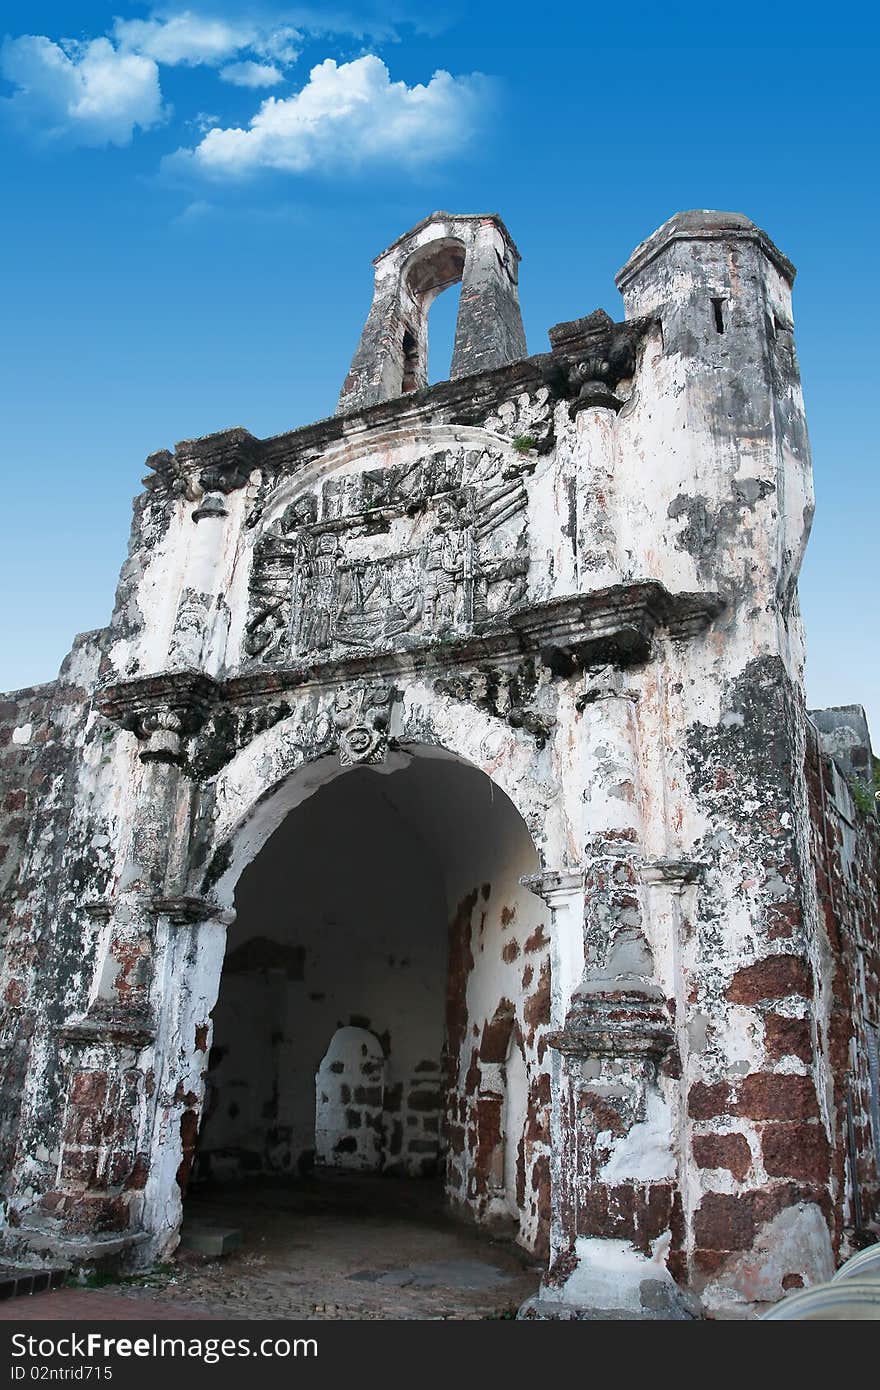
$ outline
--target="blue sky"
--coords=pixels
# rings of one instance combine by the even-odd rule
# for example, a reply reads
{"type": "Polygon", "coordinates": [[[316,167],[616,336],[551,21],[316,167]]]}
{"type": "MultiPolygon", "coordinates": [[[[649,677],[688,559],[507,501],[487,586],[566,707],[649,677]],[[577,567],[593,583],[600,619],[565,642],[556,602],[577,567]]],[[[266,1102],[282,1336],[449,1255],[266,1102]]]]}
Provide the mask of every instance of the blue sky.
{"type": "MultiPolygon", "coordinates": [[[[0,86],[3,158],[2,276],[2,621],[0,689],[52,678],[75,633],[107,622],[145,456],[156,449],[236,423],[265,436],[330,414],[369,305],[372,255],[433,209],[501,212],[523,254],[521,294],[530,352],[546,351],[548,326],[601,306],[622,317],[612,276],[634,245],[678,209],[707,206],[743,211],[763,226],[798,266],[794,315],[814,454],[817,516],[802,580],[811,704],[864,702],[880,744],[880,648],[873,630],[878,483],[875,410],[877,365],[877,20],[873,8],[855,3],[841,16],[810,5],[629,4],[626,8],[577,4],[314,5],[38,3],[6,0],[0,86]]],[[[446,295],[431,315],[441,378],[454,305],[446,295]]]]}

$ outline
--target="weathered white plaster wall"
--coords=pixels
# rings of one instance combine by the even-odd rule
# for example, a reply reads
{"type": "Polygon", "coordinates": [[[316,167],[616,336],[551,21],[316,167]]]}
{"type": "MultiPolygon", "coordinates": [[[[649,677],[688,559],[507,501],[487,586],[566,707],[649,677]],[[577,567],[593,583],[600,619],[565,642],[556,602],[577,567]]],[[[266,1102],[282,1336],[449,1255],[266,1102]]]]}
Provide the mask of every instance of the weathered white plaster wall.
{"type": "Polygon", "coordinates": [[[348,1026],[337,1029],[319,1066],[315,1081],[315,1160],[318,1167],[374,1172],[382,1171],[383,1149],[383,1107],[385,1095],[385,1057],[381,1042],[365,1028],[348,1026]]]}

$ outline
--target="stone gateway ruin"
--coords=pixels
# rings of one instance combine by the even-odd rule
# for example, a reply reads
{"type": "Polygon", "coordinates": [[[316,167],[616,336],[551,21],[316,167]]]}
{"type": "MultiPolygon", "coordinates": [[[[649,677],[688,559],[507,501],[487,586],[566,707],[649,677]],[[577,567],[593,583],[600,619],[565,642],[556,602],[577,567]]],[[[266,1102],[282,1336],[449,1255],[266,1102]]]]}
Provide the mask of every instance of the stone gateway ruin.
{"type": "Polygon", "coordinates": [[[622,321],[600,310],[549,329],[550,351],[528,356],[517,297],[518,251],[499,217],[433,214],[376,258],[374,300],[334,416],[269,439],[234,428],[150,456],[109,626],[77,637],[56,681],[2,697],[2,1038],[0,1042],[2,1237],[7,1258],[140,1269],[174,1251],[190,1179],[290,1178],[318,1167],[442,1180],[452,1210],[493,1230],[504,1221],[546,1270],[526,1317],[620,1310],[633,1317],[743,1314],[830,1275],[878,1218],[878,833],[870,742],[860,708],[806,712],[797,579],[813,511],[810,462],[791,318],[792,265],[762,230],[737,213],[679,213],[639,246],[618,275],[622,321]],[[450,379],[427,384],[427,321],[433,298],[462,282],[450,379]]]}

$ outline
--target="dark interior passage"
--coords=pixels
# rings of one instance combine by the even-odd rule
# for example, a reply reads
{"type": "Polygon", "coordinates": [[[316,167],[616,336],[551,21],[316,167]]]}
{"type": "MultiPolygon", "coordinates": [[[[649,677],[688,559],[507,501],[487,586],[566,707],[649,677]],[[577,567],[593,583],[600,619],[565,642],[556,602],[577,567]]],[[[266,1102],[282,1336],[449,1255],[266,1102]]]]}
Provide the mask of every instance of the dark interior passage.
{"type": "Polygon", "coordinates": [[[355,769],[324,787],[287,818],[239,882],[215,1021],[209,1093],[199,1153],[199,1173],[221,1178],[257,1173],[306,1172],[314,1165],[317,1118],[320,1122],[320,1157],[326,1165],[423,1171],[436,1171],[440,1128],[439,1081],[443,1040],[446,948],[445,892],[434,859],[385,789],[389,779],[369,769],[355,769]],[[409,1116],[414,1136],[404,1145],[401,1124],[409,1116]]]}
{"type": "Polygon", "coordinates": [[[477,1218],[511,1220],[524,1244],[534,1247],[543,1197],[535,1173],[546,1156],[546,1125],[534,1105],[548,1096],[539,1032],[550,988],[542,903],[519,884],[537,865],[532,842],[514,806],[483,773],[446,755],[403,757],[393,771],[362,768],[340,773],[289,814],[239,880],[217,1007],[195,1183],[304,1177],[338,1170],[394,1177],[441,1177],[453,1203],[469,1207],[477,1218]]]}

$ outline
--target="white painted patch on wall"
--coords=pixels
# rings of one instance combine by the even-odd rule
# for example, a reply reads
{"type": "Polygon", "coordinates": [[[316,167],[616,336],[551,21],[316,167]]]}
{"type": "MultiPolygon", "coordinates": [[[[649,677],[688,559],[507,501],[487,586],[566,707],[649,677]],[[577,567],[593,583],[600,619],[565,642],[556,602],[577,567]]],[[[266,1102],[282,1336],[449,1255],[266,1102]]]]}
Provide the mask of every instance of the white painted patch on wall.
{"type": "Polygon", "coordinates": [[[504,1150],[504,1188],[508,1210],[517,1218],[520,1214],[520,1207],[517,1197],[517,1174],[520,1145],[523,1139],[528,1113],[528,1078],[525,1060],[519,1044],[514,1036],[511,1041],[505,1068],[504,1111],[503,1120],[504,1150]]]}
{"type": "Polygon", "coordinates": [[[628,1241],[605,1238],[578,1237],[574,1245],[578,1264],[569,1279],[558,1289],[542,1287],[541,1298],[549,1302],[557,1302],[597,1309],[622,1309],[635,1312],[642,1311],[642,1285],[645,1280],[660,1281],[674,1288],[673,1282],[665,1263],[671,1241],[667,1234],[654,1243],[650,1257],[638,1252],[628,1241]]]}
{"type": "Polygon", "coordinates": [[[671,1146],[672,1126],[668,1108],[662,1096],[657,1090],[648,1089],[645,1119],[631,1128],[599,1173],[600,1181],[613,1184],[626,1180],[652,1181],[675,1176],[675,1161],[671,1146]]]}

